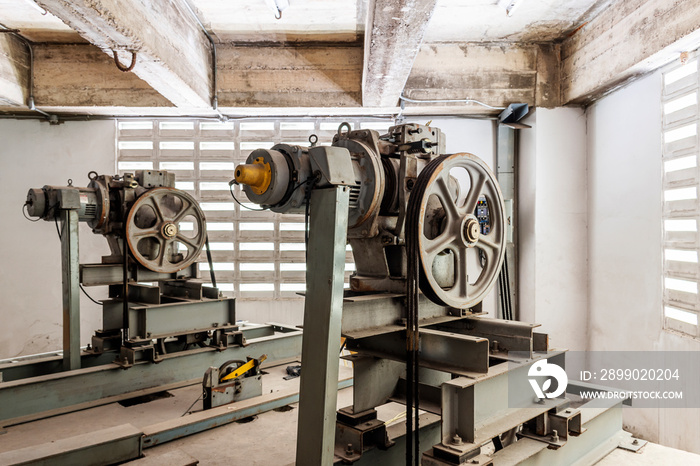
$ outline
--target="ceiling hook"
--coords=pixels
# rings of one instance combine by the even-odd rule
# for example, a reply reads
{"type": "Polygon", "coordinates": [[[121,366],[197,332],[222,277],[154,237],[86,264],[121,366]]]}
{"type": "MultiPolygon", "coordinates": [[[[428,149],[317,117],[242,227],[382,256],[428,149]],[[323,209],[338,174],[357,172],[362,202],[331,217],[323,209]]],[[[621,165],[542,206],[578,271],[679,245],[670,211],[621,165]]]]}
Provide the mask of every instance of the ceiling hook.
{"type": "Polygon", "coordinates": [[[131,64],[127,67],[121,64],[118,57],[116,50],[112,50],[115,63],[116,67],[121,71],[123,72],[127,72],[132,71],[135,66],[136,62],[137,53],[134,51],[131,52],[132,57],[131,60],[131,64]]]}
{"type": "Polygon", "coordinates": [[[279,20],[282,18],[282,9],[281,11],[278,7],[277,10],[278,14],[275,15],[275,17],[278,21],[279,20]]]}

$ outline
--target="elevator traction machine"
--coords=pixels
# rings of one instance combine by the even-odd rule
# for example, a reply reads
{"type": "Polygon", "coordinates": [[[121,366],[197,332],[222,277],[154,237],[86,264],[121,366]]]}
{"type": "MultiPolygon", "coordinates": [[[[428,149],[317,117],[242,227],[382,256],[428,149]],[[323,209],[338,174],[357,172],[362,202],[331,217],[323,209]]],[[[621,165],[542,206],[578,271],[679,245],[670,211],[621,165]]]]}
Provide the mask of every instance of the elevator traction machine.
{"type": "MultiPolygon", "coordinates": [[[[546,380],[531,372],[545,362],[563,367],[565,351],[548,348],[548,335],[534,331],[539,325],[488,317],[481,306],[498,279],[506,255],[508,219],[498,180],[483,160],[469,153],[445,154],[445,136],[439,128],[415,124],[397,124],[381,135],[373,130],[354,130],[344,122],[329,146],[276,144],[271,149],[256,149],[235,171],[231,184],[239,184],[248,200],[274,212],[304,214],[308,221],[306,290],[303,331],[283,325],[237,325],[234,300],[219,293],[213,273],[208,287],[198,277],[197,262],[207,249],[206,219],[194,197],[174,188],[174,174],[146,169],[114,177],[90,172],[88,187],[52,186],[29,190],[25,206],[27,215],[56,223],[61,242],[63,281],[63,351],[58,355],[27,357],[0,364],[0,427],[200,382],[212,417],[202,414],[141,431],[126,427],[107,429],[92,452],[115,463],[138,458],[145,448],[297,401],[297,394],[262,395],[260,366],[301,358],[296,464],[305,465],[350,464],[498,465],[519,464],[593,464],[623,441],[621,402],[612,399],[606,409],[587,409],[576,395],[582,386],[570,380],[565,394],[537,398],[530,383],[546,380]],[[102,302],[103,324],[86,348],[80,347],[80,291],[95,285],[109,285],[109,298],[102,302]],[[111,252],[98,264],[78,264],[78,222],[84,222],[106,238],[111,252]],[[353,403],[336,412],[338,379],[341,336],[353,367],[353,403]],[[351,245],[356,266],[347,291],[343,285],[347,242],[351,245]],[[247,399],[240,411],[222,405],[247,399]]],[[[499,135],[516,130],[499,126],[499,135]]]]}
{"type": "MultiPolygon", "coordinates": [[[[115,177],[90,172],[88,187],[60,186],[47,186],[29,190],[25,207],[27,215],[55,223],[61,243],[63,301],[63,353],[14,358],[0,364],[0,426],[6,426],[193,384],[200,380],[207,369],[236,368],[251,358],[264,354],[271,365],[298,358],[301,347],[301,330],[292,326],[236,324],[235,299],[223,296],[216,287],[215,276],[211,275],[212,286],[205,286],[198,276],[197,262],[208,244],[205,216],[196,200],[186,192],[175,188],[175,175],[166,171],[142,170],[115,177]],[[103,327],[95,331],[87,347],[80,346],[80,291],[96,285],[108,286],[109,297],[101,302],[103,327]],[[79,264],[78,225],[85,222],[94,232],[105,237],[110,251],[99,264],[79,264]]],[[[248,377],[259,372],[259,364],[255,364],[255,373],[247,372],[229,383],[247,388],[230,397],[223,393],[217,398],[232,401],[260,395],[260,377],[248,377]]]]}
{"type": "MultiPolygon", "coordinates": [[[[251,152],[246,162],[235,169],[235,179],[250,200],[277,213],[308,213],[310,224],[307,252],[307,280],[299,416],[296,464],[422,464],[426,465],[551,464],[593,463],[616,447],[617,436],[622,436],[620,403],[611,403],[610,409],[584,410],[574,401],[577,384],[570,381],[568,396],[537,398],[529,380],[545,381],[531,372],[547,362],[564,367],[564,352],[548,348],[548,335],[535,332],[537,325],[485,317],[481,303],[493,288],[503,265],[508,235],[504,200],[495,175],[481,159],[469,153],[445,154],[445,135],[436,127],[413,124],[396,125],[383,136],[372,130],[354,130],[342,123],[330,146],[303,147],[281,144],[251,152]],[[353,363],[353,404],[336,411],[335,382],[338,371],[337,343],[341,335],[352,355],[344,357],[353,363]],[[343,291],[345,242],[351,244],[356,267],[348,291],[343,291]],[[392,402],[405,405],[405,422],[384,422],[377,415],[392,402]]],[[[499,140],[513,141],[512,128],[499,127],[499,140]]],[[[561,388],[555,383],[549,393],[561,388]]]]}

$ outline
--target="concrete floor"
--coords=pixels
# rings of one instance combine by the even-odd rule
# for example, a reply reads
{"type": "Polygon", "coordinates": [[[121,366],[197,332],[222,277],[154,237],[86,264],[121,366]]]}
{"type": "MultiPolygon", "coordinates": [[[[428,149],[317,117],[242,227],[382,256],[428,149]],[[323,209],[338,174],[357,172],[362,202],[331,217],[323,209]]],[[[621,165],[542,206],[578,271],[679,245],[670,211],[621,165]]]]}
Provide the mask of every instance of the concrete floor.
{"type": "MultiPolygon", "coordinates": [[[[200,465],[229,465],[233,464],[260,465],[294,465],[298,407],[295,402],[291,410],[267,412],[246,423],[232,423],[204,432],[144,450],[147,464],[166,464],[173,466],[184,464],[183,458],[192,458],[199,461],[200,465]]],[[[12,450],[70,437],[85,432],[126,424],[141,428],[181,416],[200,395],[200,386],[194,385],[169,392],[172,396],[129,407],[124,407],[116,403],[20,425],[8,427],[0,437],[0,452],[12,450]]],[[[654,444],[648,444],[637,453],[618,449],[596,464],[604,466],[674,464],[675,465],[700,465],[700,456],[654,444]]],[[[268,374],[263,377],[263,393],[272,393],[294,387],[298,388],[299,379],[284,380],[285,366],[264,369],[268,374]]],[[[403,405],[390,404],[378,410],[380,419],[387,421],[403,411],[403,405]]],[[[341,408],[352,404],[352,387],[339,391],[337,406],[341,408]]],[[[352,376],[351,367],[341,366],[340,379],[352,376]]],[[[146,464],[145,459],[131,462],[137,466],[146,464]]],[[[202,408],[199,400],[192,409],[197,410],[202,408]]]]}

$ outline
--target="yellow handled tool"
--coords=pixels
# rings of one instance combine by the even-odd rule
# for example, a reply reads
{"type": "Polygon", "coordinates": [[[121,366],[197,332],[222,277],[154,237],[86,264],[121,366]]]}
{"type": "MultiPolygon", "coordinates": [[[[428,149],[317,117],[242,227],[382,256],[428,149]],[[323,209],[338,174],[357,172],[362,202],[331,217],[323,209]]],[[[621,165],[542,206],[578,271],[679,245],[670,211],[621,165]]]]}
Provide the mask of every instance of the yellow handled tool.
{"type": "Polygon", "coordinates": [[[264,353],[260,358],[256,359],[252,359],[239,367],[221,379],[221,382],[237,378],[263,362],[268,357],[264,353]]]}

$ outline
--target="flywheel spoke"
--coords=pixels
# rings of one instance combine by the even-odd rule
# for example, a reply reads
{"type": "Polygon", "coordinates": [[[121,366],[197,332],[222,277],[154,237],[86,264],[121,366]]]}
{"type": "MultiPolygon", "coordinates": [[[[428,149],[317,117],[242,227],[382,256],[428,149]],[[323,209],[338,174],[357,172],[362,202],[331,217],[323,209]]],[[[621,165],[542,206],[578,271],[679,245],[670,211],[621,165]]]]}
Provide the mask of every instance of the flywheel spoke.
{"type": "Polygon", "coordinates": [[[469,299],[468,290],[469,286],[468,279],[468,256],[466,248],[461,248],[456,255],[458,259],[457,263],[455,265],[455,286],[460,298],[469,299]]]}
{"type": "Polygon", "coordinates": [[[482,250],[487,254],[492,254],[498,251],[500,245],[495,243],[493,239],[488,237],[490,236],[481,236],[476,244],[476,247],[482,250]]]}
{"type": "Polygon", "coordinates": [[[160,247],[159,251],[159,255],[157,259],[158,263],[158,265],[162,267],[164,265],[164,261],[166,254],[166,248],[167,250],[170,243],[171,242],[160,239],[159,241],[160,247]]]}
{"type": "Polygon", "coordinates": [[[178,234],[176,238],[179,241],[186,245],[189,251],[192,251],[197,249],[197,245],[190,239],[181,234],[178,234]]]}
{"type": "Polygon", "coordinates": [[[173,223],[177,224],[184,218],[188,215],[193,215],[194,213],[194,209],[192,205],[191,204],[184,208],[176,215],[176,216],[173,221],[173,223]]]}
{"type": "Polygon", "coordinates": [[[144,237],[157,236],[160,232],[158,227],[154,227],[146,229],[139,229],[138,227],[134,227],[138,230],[133,232],[131,235],[133,237],[144,237]]]}
{"type": "Polygon", "coordinates": [[[166,220],[164,216],[163,212],[158,202],[158,199],[154,197],[150,197],[149,200],[148,204],[151,205],[156,213],[159,222],[163,222],[166,220]]]}
{"type": "Polygon", "coordinates": [[[486,176],[484,174],[478,173],[476,177],[472,178],[476,178],[471,187],[465,202],[464,208],[465,212],[471,212],[473,213],[476,208],[478,200],[485,185],[487,180],[486,176]]]}
{"type": "Polygon", "coordinates": [[[438,189],[436,193],[435,193],[441,201],[448,215],[448,221],[454,221],[462,215],[451,192],[444,175],[437,178],[436,183],[438,189]]]}
{"type": "Polygon", "coordinates": [[[446,230],[446,231],[436,238],[433,239],[423,238],[424,249],[427,256],[433,256],[438,253],[446,249],[450,245],[456,242],[457,239],[455,235],[446,230]]]}

